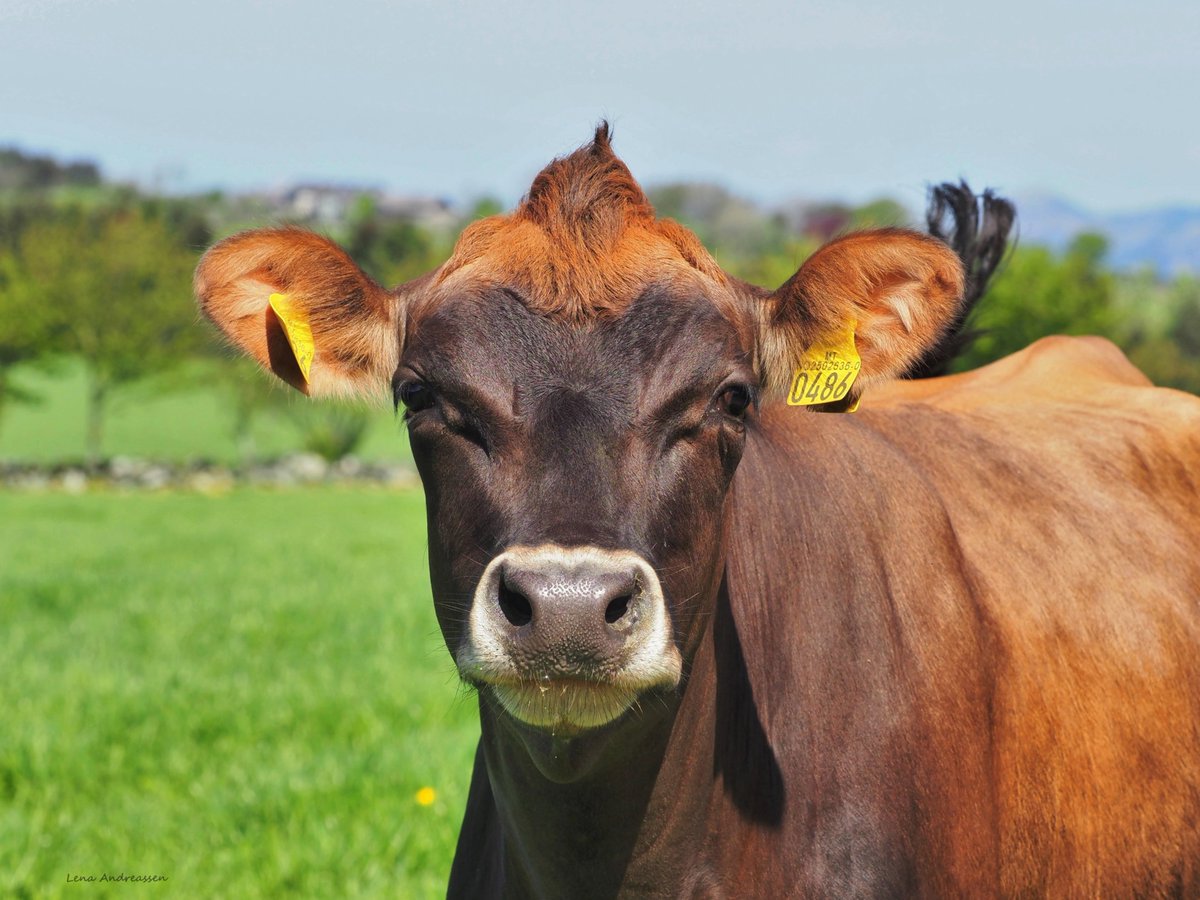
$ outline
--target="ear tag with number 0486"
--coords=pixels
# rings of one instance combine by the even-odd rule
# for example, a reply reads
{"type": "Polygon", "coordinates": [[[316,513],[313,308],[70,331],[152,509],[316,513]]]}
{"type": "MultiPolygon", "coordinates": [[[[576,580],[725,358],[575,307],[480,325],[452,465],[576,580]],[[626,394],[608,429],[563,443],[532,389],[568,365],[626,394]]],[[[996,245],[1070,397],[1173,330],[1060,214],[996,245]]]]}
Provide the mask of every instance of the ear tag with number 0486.
{"type": "Polygon", "coordinates": [[[311,328],[301,308],[292,304],[286,294],[272,293],[269,298],[270,305],[282,326],[305,381],[309,382],[309,375],[315,351],[311,328]]]}
{"type": "Polygon", "coordinates": [[[804,351],[798,367],[795,371],[787,397],[787,404],[794,406],[804,406],[835,402],[845,398],[861,370],[862,364],[854,342],[856,322],[850,322],[845,329],[827,340],[818,342],[804,351]]]}

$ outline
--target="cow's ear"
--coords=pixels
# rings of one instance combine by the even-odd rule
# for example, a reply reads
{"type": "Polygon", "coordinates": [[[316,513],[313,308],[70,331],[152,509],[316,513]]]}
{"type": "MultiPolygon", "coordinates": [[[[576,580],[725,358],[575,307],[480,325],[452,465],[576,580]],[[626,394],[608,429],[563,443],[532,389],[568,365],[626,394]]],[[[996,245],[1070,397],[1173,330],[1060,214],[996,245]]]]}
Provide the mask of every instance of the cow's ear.
{"type": "Polygon", "coordinates": [[[194,288],[202,312],[235,344],[288,384],[311,396],[382,394],[397,365],[401,338],[401,298],[372,281],[333,241],[296,227],[243,232],[218,243],[205,254],[195,273],[194,288]]]}
{"type": "Polygon", "coordinates": [[[900,375],[934,345],[958,315],[964,288],[964,276],[959,258],[946,244],[925,235],[896,228],[851,234],[828,243],[813,254],[787,282],[762,302],[759,318],[759,376],[767,390],[786,390],[795,371],[810,349],[843,342],[851,328],[862,367],[854,393],[871,382],[900,375]]]}

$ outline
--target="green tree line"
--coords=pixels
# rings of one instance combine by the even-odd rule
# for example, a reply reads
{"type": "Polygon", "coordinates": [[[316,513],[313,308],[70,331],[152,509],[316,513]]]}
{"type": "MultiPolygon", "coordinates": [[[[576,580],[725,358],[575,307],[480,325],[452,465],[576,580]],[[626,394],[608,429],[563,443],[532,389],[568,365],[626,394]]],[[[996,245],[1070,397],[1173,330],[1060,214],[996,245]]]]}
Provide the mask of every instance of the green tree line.
{"type": "MultiPolygon", "coordinates": [[[[344,408],[280,403],[282,394],[228,353],[209,327],[199,321],[191,299],[191,274],[202,251],[216,238],[263,220],[218,195],[165,199],[103,182],[89,163],[58,164],[0,150],[0,430],[6,406],[37,401],[19,374],[75,358],[87,369],[86,454],[92,462],[103,456],[105,420],[112,397],[136,382],[150,382],[163,391],[200,382],[222,392],[233,415],[233,436],[247,457],[253,455],[250,424],[261,415],[287,415],[297,419],[309,448],[332,458],[351,450],[366,424],[362,415],[344,408]]],[[[1200,280],[1184,276],[1165,281],[1148,272],[1120,275],[1107,266],[1107,243],[1101,235],[1081,234],[1060,254],[1038,246],[1016,247],[995,279],[972,324],[981,334],[958,363],[959,369],[974,368],[1014,351],[1049,333],[1100,334],[1115,340],[1156,383],[1200,393],[1200,280]]],[[[864,226],[906,224],[904,208],[887,199],[856,207],[833,204],[806,207],[801,213],[768,213],[717,188],[675,184],[650,192],[658,210],[691,226],[731,274],[765,286],[781,284],[822,241],[841,231],[864,226]]],[[[400,283],[437,266],[449,252],[455,234],[432,231],[402,217],[383,215],[370,195],[364,195],[328,230],[373,277],[386,284],[400,283]]],[[[486,200],[462,217],[460,225],[500,207],[486,200]]]]}
{"type": "MultiPolygon", "coordinates": [[[[289,396],[253,370],[254,366],[229,351],[214,330],[199,319],[191,298],[191,275],[204,249],[221,236],[271,221],[271,217],[218,194],[166,199],[102,181],[86,163],[61,166],[46,158],[0,150],[0,432],[6,409],[17,403],[37,403],[40,397],[22,381],[22,372],[53,371],[70,359],[82,364],[86,378],[85,459],[94,464],[103,458],[105,425],[113,398],[136,383],[157,392],[203,387],[219,391],[232,415],[232,437],[246,462],[254,456],[252,423],[263,416],[284,417],[299,430],[304,447],[333,460],[351,451],[367,429],[367,411],[349,405],[288,403],[289,396]]],[[[347,247],[370,274],[385,284],[399,283],[434,267],[449,251],[453,236],[430,231],[400,217],[381,215],[370,196],[363,195],[342,222],[324,230],[347,247]]]]}

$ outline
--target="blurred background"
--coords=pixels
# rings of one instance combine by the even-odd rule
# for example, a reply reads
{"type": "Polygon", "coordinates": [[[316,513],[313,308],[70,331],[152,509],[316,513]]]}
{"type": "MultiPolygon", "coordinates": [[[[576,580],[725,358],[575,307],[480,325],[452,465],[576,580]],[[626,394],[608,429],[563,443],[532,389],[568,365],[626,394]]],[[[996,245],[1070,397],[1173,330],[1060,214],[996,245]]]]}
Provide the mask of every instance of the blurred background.
{"type": "MultiPolygon", "coordinates": [[[[82,889],[71,877],[122,873],[164,876],[152,889],[177,896],[435,896],[442,893],[465,796],[477,725],[473,699],[457,686],[426,588],[423,508],[400,425],[388,406],[311,405],[231,355],[194,311],[189,278],[201,251],[241,228],[293,222],[333,236],[378,280],[392,285],[438,266],[467,222],[512,207],[542,164],[586,141],[600,117],[613,122],[616,147],[662,213],[691,226],[730,273],[774,288],[822,242],[853,227],[920,223],[929,184],[962,178],[1016,200],[1019,238],[974,323],[985,333],[959,365],[974,368],[1050,333],[1105,334],[1159,384],[1200,392],[1200,119],[1194,113],[1200,70],[1200,6],[1183,0],[1078,3],[1017,1],[984,9],[936,2],[610,2],[605,4],[224,0],[186,6],[128,0],[0,0],[0,710],[0,894],[53,897],[82,889]]],[[[122,883],[86,882],[88,894],[128,891],[122,883]]]]}

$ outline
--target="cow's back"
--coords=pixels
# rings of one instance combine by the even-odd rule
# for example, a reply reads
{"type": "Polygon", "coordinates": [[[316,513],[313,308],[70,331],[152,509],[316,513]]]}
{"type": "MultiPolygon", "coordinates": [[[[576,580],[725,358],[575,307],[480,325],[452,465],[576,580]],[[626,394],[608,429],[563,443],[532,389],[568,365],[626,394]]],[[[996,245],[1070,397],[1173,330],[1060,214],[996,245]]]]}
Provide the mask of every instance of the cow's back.
{"type": "Polygon", "coordinates": [[[878,889],[888,859],[915,861],[909,887],[943,894],[1000,887],[1005,893],[1124,895],[1200,889],[1200,478],[1200,400],[1152,387],[1110,344],[1057,338],[982,370],[948,379],[892,386],[871,393],[855,416],[813,416],[786,409],[769,410],[738,477],[730,571],[732,606],[747,656],[768,661],[752,673],[766,731],[778,745],[790,802],[811,804],[804,868],[833,866],[841,828],[842,853],[866,861],[862,883],[821,880],[814,887],[878,889]]]}

